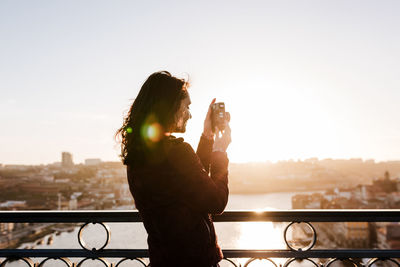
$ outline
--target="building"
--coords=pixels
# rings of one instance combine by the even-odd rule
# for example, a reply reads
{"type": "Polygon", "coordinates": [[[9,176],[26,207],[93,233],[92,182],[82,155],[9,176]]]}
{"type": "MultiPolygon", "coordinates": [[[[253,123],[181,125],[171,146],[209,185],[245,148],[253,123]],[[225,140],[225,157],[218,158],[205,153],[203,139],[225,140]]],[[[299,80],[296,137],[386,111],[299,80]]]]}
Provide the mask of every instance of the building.
{"type": "Polygon", "coordinates": [[[391,249],[400,249],[400,240],[399,242],[400,234],[400,225],[395,223],[394,224],[390,224],[386,226],[386,239],[391,249]]]}
{"type": "Polygon", "coordinates": [[[97,158],[92,158],[90,159],[85,159],[85,165],[93,166],[94,165],[99,165],[101,163],[101,159],[97,158]]]}
{"type": "Polygon", "coordinates": [[[74,164],[72,158],[72,154],[68,152],[62,152],[62,159],[61,166],[65,168],[69,168],[74,166],[74,164]]]}
{"type": "Polygon", "coordinates": [[[380,223],[376,223],[377,241],[378,248],[383,249],[396,249],[396,250],[400,249],[400,225],[399,223],[395,223],[379,222],[380,223]]]}
{"type": "Polygon", "coordinates": [[[0,233],[4,234],[9,233],[13,231],[15,226],[15,223],[11,222],[7,222],[9,223],[1,223],[0,226],[0,233]]]}
{"type": "Polygon", "coordinates": [[[347,246],[355,248],[365,248],[369,246],[370,234],[368,222],[344,222],[344,236],[346,243],[347,246]]]}
{"type": "Polygon", "coordinates": [[[321,207],[321,203],[323,199],[322,195],[318,193],[311,194],[313,195],[298,194],[292,197],[292,208],[295,209],[320,209],[321,207]]]}

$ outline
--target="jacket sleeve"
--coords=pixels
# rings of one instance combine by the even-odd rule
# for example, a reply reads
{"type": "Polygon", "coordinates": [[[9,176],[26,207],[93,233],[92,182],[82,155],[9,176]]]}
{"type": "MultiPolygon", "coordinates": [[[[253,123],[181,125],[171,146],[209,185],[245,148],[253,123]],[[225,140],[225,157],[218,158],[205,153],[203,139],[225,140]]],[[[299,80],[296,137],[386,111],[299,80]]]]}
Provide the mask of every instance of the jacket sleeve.
{"type": "Polygon", "coordinates": [[[179,177],[178,193],[187,204],[197,211],[212,214],[218,214],[222,213],[226,206],[228,199],[229,190],[228,189],[228,159],[226,153],[222,152],[212,152],[210,161],[211,169],[211,175],[208,174],[199,158],[189,144],[185,143],[181,143],[171,151],[170,158],[171,162],[179,177]]]}
{"type": "Polygon", "coordinates": [[[196,153],[200,160],[203,166],[207,173],[209,173],[210,167],[211,156],[214,140],[211,139],[211,140],[208,139],[203,136],[201,136],[197,149],[196,153]]]}

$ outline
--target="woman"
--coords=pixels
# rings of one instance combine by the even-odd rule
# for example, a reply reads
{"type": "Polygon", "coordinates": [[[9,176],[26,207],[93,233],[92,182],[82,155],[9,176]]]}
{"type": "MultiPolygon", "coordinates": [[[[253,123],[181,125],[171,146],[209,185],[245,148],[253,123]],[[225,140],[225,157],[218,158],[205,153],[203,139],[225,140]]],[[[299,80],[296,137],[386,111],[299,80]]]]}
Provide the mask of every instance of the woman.
{"type": "Polygon", "coordinates": [[[121,150],[123,162],[127,167],[127,175],[131,193],[141,216],[148,235],[148,242],[151,267],[168,266],[217,266],[223,256],[218,244],[213,224],[210,215],[222,213],[227,203],[228,197],[228,161],[226,150],[231,141],[230,129],[227,118],[225,130],[220,136],[213,132],[211,124],[211,104],[208,110],[204,124],[204,128],[196,154],[189,144],[184,142],[182,138],[176,138],[170,133],[186,131],[186,123],[191,117],[189,106],[191,102],[189,94],[187,90],[188,84],[185,80],[174,77],[167,71],[153,73],[144,83],[127,116],[122,127],[116,132],[122,136],[121,150]]]}

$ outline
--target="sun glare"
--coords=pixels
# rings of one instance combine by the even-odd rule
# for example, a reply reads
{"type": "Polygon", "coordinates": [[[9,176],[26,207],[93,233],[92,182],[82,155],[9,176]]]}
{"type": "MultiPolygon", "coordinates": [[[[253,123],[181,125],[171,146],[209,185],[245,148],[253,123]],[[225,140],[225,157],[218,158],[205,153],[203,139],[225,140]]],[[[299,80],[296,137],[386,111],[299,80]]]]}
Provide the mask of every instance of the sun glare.
{"type": "MultiPolygon", "coordinates": [[[[271,222],[245,222],[240,224],[240,233],[238,241],[238,247],[246,249],[271,249],[284,248],[285,244],[282,237],[282,230],[280,226],[271,222]]],[[[260,267],[273,266],[273,264],[266,260],[255,260],[248,266],[256,267],[260,267]]],[[[276,259],[273,260],[276,261],[276,259]]]]}
{"type": "Polygon", "coordinates": [[[264,249],[283,248],[285,244],[281,236],[282,232],[273,222],[246,222],[241,224],[240,232],[240,237],[238,241],[238,245],[242,248],[251,249],[264,249]]]}
{"type": "Polygon", "coordinates": [[[260,88],[257,92],[257,98],[243,99],[243,95],[234,95],[242,90],[232,90],[232,94],[226,100],[227,111],[231,112],[232,143],[229,152],[232,162],[259,162],[295,159],[305,159],[311,157],[322,157],[327,156],[327,151],[332,154],[340,150],[331,142],[325,140],[338,140],[342,138],[335,133],[336,121],[327,117],[333,117],[325,107],[320,105],[316,95],[298,90],[295,85],[266,84],[264,89],[255,84],[250,86],[260,88]],[[270,87],[275,89],[268,89],[270,87]]]}

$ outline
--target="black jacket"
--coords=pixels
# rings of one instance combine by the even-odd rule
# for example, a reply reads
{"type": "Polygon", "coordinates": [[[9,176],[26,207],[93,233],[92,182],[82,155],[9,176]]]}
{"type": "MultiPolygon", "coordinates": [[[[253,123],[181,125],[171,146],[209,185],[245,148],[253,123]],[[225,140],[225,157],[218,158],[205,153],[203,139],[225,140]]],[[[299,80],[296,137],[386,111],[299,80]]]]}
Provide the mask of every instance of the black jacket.
{"type": "Polygon", "coordinates": [[[147,232],[151,267],[168,266],[210,266],[220,261],[223,256],[221,250],[218,245],[213,223],[211,219],[211,214],[218,214],[223,212],[228,200],[228,160],[225,152],[212,152],[213,141],[201,137],[196,154],[189,144],[184,142],[182,138],[168,137],[162,141],[163,158],[156,163],[142,164],[128,164],[127,169],[128,179],[131,191],[147,232]]]}

